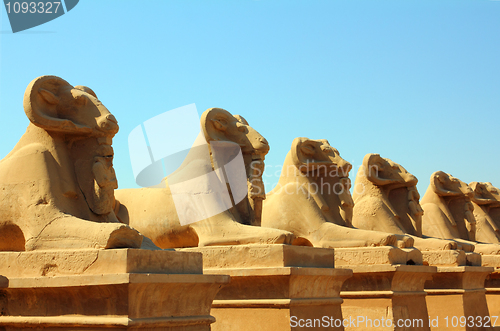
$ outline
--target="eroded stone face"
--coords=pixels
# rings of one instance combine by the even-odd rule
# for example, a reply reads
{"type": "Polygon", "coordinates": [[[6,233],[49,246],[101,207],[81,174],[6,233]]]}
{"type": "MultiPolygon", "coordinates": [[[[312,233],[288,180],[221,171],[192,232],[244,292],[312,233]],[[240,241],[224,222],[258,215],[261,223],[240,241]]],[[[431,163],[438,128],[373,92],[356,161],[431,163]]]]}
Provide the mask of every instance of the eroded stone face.
{"type": "Polygon", "coordinates": [[[19,250],[85,248],[141,247],[142,237],[138,232],[119,222],[113,212],[114,200],[113,190],[118,186],[112,165],[113,151],[111,147],[112,139],[118,131],[117,120],[98,99],[92,89],[82,86],[73,86],[59,77],[43,76],[32,81],[25,92],[24,108],[30,123],[26,132],[15,147],[0,163],[0,232],[1,250],[19,250]],[[15,236],[7,236],[14,228],[18,229],[15,236]]]}

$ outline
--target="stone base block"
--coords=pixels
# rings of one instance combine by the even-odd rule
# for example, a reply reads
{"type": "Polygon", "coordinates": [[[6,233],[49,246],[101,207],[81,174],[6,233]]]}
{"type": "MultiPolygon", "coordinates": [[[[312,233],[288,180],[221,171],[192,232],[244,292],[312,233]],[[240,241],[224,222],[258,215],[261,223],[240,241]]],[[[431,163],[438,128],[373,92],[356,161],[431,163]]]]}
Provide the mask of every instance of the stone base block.
{"type": "Polygon", "coordinates": [[[424,264],[428,265],[441,266],[481,266],[481,255],[476,253],[467,253],[461,250],[432,250],[430,251],[422,251],[423,258],[424,264]]]}
{"type": "Polygon", "coordinates": [[[129,273],[151,273],[174,274],[202,274],[203,269],[202,260],[202,255],[198,253],[186,253],[169,250],[115,249],[106,250],[90,249],[83,250],[66,250],[19,252],[0,252],[0,275],[7,277],[34,277],[45,276],[78,275],[118,274],[129,273]]]}
{"type": "Polygon", "coordinates": [[[250,245],[220,246],[213,246],[194,248],[177,249],[178,251],[187,252],[197,252],[203,254],[203,269],[221,269],[225,268],[229,269],[242,268],[291,267],[334,268],[334,249],[329,249],[300,246],[282,245],[271,245],[249,244],[250,245]]]}
{"type": "Polygon", "coordinates": [[[482,266],[489,267],[493,267],[497,269],[500,269],[500,255],[482,255],[482,266]]]}
{"type": "Polygon", "coordinates": [[[342,266],[361,265],[400,265],[398,264],[407,265],[423,265],[423,258],[421,252],[414,248],[409,248],[403,249],[390,246],[385,246],[383,247],[349,248],[335,248],[335,265],[338,267],[342,266]]]}
{"type": "Polygon", "coordinates": [[[227,274],[231,276],[231,283],[218,293],[213,303],[211,313],[218,321],[211,326],[213,331],[249,331],[320,330],[343,330],[340,291],[343,282],[353,274],[351,270],[334,268],[334,249],[279,245],[244,245],[242,246],[223,246],[185,249],[185,250],[202,252],[204,259],[204,272],[212,274],[227,274]]]}
{"type": "Polygon", "coordinates": [[[482,266],[482,255],[478,253],[472,252],[466,252],[466,260],[467,258],[466,265],[469,266],[482,266]]]}
{"type": "Polygon", "coordinates": [[[210,325],[216,319],[210,315],[211,304],[218,290],[230,280],[228,275],[201,275],[201,255],[193,253],[179,253],[172,251],[155,251],[124,249],[117,250],[97,250],[45,252],[0,253],[0,270],[5,275],[0,282],[0,329],[5,330],[146,330],[193,331],[210,330],[210,325]]]}
{"type": "MultiPolygon", "coordinates": [[[[490,315],[495,323],[494,325],[500,328],[500,268],[495,268],[494,272],[493,272],[487,277],[485,281],[486,293],[486,298],[489,310],[490,315]]],[[[500,257],[500,256],[494,256],[496,257],[500,257]]]]}
{"type": "Polygon", "coordinates": [[[492,330],[482,325],[491,319],[485,294],[485,279],[493,270],[493,268],[485,267],[462,266],[460,267],[438,267],[438,273],[430,280],[425,283],[426,299],[433,330],[492,330]],[[460,317],[468,319],[469,323],[460,323],[460,317]],[[471,322],[471,316],[475,322],[471,322]]]}
{"type": "Polygon", "coordinates": [[[430,330],[429,325],[428,312],[425,299],[424,283],[437,271],[437,267],[416,265],[374,265],[360,266],[349,266],[354,271],[353,276],[344,283],[341,293],[341,298],[345,301],[342,305],[342,311],[346,324],[346,330],[430,330]]]}

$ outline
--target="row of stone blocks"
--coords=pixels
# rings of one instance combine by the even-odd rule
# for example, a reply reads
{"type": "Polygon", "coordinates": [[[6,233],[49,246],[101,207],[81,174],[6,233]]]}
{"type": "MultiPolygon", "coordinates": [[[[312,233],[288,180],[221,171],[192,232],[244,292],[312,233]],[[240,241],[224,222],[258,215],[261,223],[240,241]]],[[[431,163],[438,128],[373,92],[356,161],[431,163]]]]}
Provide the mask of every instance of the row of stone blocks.
{"type": "MultiPolygon", "coordinates": [[[[481,266],[480,256],[456,251],[438,252],[440,266],[422,265],[431,258],[414,249],[401,249],[393,247],[328,249],[281,245],[242,245],[156,251],[133,249],[64,251],[0,252],[0,330],[161,330],[192,331],[205,330],[224,331],[345,330],[491,330],[496,316],[500,316],[500,272],[495,268],[481,266]]],[[[496,264],[497,256],[488,258],[490,264],[496,264]]]]}

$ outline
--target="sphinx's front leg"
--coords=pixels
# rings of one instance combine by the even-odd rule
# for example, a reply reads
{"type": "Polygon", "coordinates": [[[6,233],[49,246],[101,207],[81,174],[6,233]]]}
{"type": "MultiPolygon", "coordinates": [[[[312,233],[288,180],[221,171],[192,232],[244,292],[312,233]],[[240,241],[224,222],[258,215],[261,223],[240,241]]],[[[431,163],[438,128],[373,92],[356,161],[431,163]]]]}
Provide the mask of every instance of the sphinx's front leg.
{"type": "Polygon", "coordinates": [[[33,234],[26,239],[26,250],[47,249],[71,249],[94,248],[100,249],[121,248],[140,248],[144,237],[137,231],[122,223],[102,223],[89,221],[81,219],[68,215],[60,215],[49,222],[39,233],[33,234]]]}

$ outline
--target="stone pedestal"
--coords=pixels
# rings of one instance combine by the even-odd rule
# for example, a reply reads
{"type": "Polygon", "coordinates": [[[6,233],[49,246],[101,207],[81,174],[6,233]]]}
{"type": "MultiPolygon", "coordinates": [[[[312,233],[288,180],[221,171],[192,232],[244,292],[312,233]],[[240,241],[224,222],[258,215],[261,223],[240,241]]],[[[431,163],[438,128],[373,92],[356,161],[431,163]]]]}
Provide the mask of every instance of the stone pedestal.
{"type": "Polygon", "coordinates": [[[0,274],[4,276],[0,281],[0,329],[11,330],[132,330],[178,330],[187,331],[210,330],[210,324],[216,320],[210,314],[211,303],[217,292],[223,285],[229,282],[229,277],[224,275],[202,275],[202,254],[168,251],[151,251],[136,249],[53,251],[19,252],[0,252],[0,274]]]}
{"type": "Polygon", "coordinates": [[[429,330],[428,313],[425,298],[424,283],[436,273],[437,268],[422,265],[422,254],[416,249],[400,249],[393,247],[381,247],[377,248],[350,248],[336,249],[336,262],[338,267],[341,260],[341,267],[353,269],[353,276],[344,283],[341,293],[341,298],[345,301],[342,305],[342,311],[346,324],[345,330],[429,330]]]}
{"type": "Polygon", "coordinates": [[[466,266],[459,266],[455,267],[438,267],[438,273],[432,277],[433,279],[426,282],[425,288],[428,295],[426,299],[430,315],[432,330],[487,330],[490,328],[484,326],[490,315],[485,294],[485,279],[494,269],[490,267],[466,266]],[[466,323],[463,323],[464,319],[460,320],[460,316],[468,319],[466,323]]]}
{"type": "Polygon", "coordinates": [[[487,277],[485,281],[486,295],[489,311],[493,322],[497,323],[493,325],[500,328],[500,255],[482,255],[483,266],[492,267],[494,268],[494,271],[487,277]]]}
{"type": "Polygon", "coordinates": [[[481,267],[483,257],[477,253],[469,253],[459,250],[446,250],[444,251],[422,251],[424,262],[437,267],[439,272],[424,284],[427,294],[426,300],[429,313],[431,330],[483,330],[485,324],[491,325],[485,293],[484,282],[485,277],[490,273],[492,269],[481,267]]]}
{"type": "Polygon", "coordinates": [[[185,250],[203,252],[204,271],[208,273],[230,274],[231,283],[218,293],[212,305],[212,313],[218,321],[211,326],[213,331],[247,331],[324,330],[343,330],[340,291],[343,282],[352,275],[352,270],[334,269],[334,253],[333,249],[280,245],[245,245],[241,246],[224,246],[187,249],[185,250]]]}
{"type": "Polygon", "coordinates": [[[496,268],[486,279],[485,284],[486,294],[486,298],[489,310],[490,315],[492,319],[492,325],[497,326],[500,330],[500,268],[496,268]]]}

